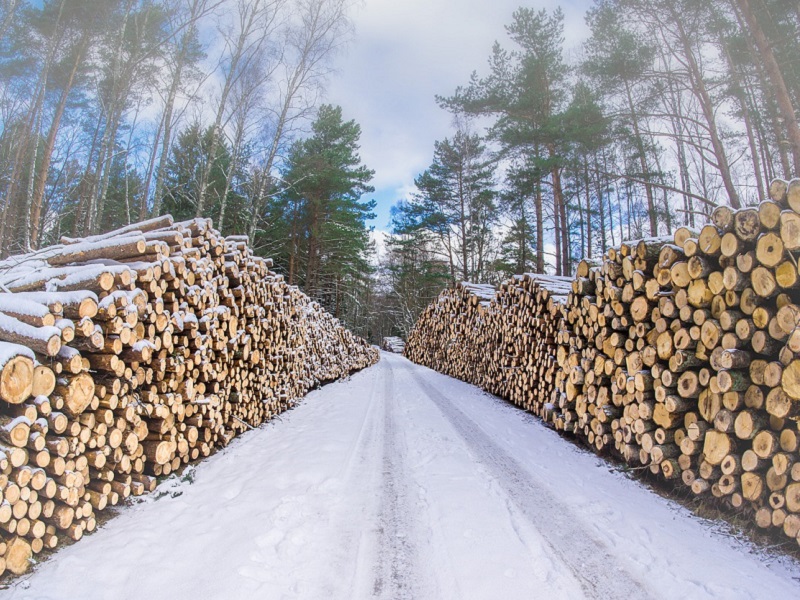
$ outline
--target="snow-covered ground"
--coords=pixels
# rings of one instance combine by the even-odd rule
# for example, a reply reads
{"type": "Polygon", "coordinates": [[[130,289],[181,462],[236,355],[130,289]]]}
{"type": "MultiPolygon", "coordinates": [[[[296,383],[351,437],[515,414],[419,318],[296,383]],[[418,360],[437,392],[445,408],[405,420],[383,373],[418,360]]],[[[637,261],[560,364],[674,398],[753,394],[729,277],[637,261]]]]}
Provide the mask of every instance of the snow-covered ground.
{"type": "Polygon", "coordinates": [[[384,353],[379,365],[309,395],[299,407],[275,421],[234,441],[229,448],[160,487],[155,494],[125,509],[93,535],[62,551],[1,594],[0,598],[107,599],[384,599],[399,600],[641,598],[766,598],[773,600],[800,597],[800,568],[786,560],[773,560],[620,474],[592,454],[577,449],[521,411],[473,387],[412,364],[400,356],[384,353]]]}

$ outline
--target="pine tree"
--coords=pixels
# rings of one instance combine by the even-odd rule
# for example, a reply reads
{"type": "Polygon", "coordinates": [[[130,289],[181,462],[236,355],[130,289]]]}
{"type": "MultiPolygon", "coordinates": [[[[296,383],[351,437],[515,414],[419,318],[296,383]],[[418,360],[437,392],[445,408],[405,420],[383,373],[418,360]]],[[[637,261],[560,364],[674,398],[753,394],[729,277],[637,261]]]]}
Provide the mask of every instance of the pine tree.
{"type": "Polygon", "coordinates": [[[214,140],[215,129],[211,127],[204,128],[196,121],[180,134],[166,167],[165,185],[165,195],[161,203],[161,214],[172,214],[176,220],[190,219],[195,216],[198,203],[201,193],[202,177],[206,170],[210,173],[205,189],[206,203],[202,216],[214,218],[218,213],[221,197],[227,187],[225,179],[230,167],[230,156],[224,140],[214,140]],[[211,152],[216,153],[212,158],[211,152]]]}
{"type": "Polygon", "coordinates": [[[358,152],[361,127],[354,121],[344,121],[341,108],[323,104],[319,111],[309,138],[296,142],[292,147],[282,177],[289,185],[276,200],[284,222],[282,226],[287,235],[279,256],[286,266],[289,283],[301,285],[308,294],[319,300],[336,315],[352,322],[359,313],[359,295],[371,270],[368,258],[372,249],[365,221],[374,217],[375,200],[363,201],[361,197],[375,190],[369,184],[375,172],[362,165],[358,152]]]}
{"type": "Polygon", "coordinates": [[[483,280],[489,265],[487,257],[492,240],[492,226],[496,220],[495,192],[493,178],[493,166],[489,160],[486,147],[478,135],[459,130],[453,138],[435,143],[434,158],[431,166],[414,181],[418,191],[415,198],[416,210],[419,215],[419,227],[425,228],[436,234],[438,241],[446,251],[453,281],[459,278],[466,281],[483,280]]]}
{"type": "MultiPolygon", "coordinates": [[[[566,208],[562,180],[564,145],[560,113],[566,100],[566,82],[569,71],[562,54],[564,19],[562,10],[557,9],[550,14],[545,10],[521,8],[514,12],[511,24],[505,28],[515,48],[507,51],[496,43],[489,60],[490,72],[484,79],[474,76],[467,87],[459,87],[451,97],[438,99],[441,105],[449,110],[475,115],[494,116],[496,120],[491,130],[492,137],[499,141],[506,153],[525,153],[531,157],[531,161],[549,175],[549,187],[552,191],[552,214],[556,245],[556,274],[567,274],[570,258],[566,208]]],[[[544,240],[540,236],[537,248],[537,264],[544,265],[544,240]]],[[[537,189],[537,216],[544,218],[543,194],[537,189]]]]}

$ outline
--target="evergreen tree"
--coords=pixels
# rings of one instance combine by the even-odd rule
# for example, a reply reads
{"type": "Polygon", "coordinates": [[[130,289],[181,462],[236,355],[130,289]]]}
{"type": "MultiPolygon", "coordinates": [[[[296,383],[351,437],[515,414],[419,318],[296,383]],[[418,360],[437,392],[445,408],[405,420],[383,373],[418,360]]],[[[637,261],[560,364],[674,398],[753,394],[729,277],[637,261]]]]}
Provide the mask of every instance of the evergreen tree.
{"type": "Polygon", "coordinates": [[[418,215],[418,227],[427,229],[436,235],[447,256],[452,280],[476,281],[485,278],[489,265],[487,258],[492,242],[492,228],[497,219],[493,175],[493,167],[488,158],[486,147],[478,135],[458,131],[453,138],[435,143],[434,159],[430,167],[414,181],[418,190],[411,210],[418,215]]]}
{"type": "Polygon", "coordinates": [[[501,256],[496,268],[509,275],[531,271],[544,273],[544,251],[539,252],[540,243],[544,240],[544,219],[541,210],[541,180],[547,175],[541,172],[541,164],[531,155],[520,153],[510,165],[506,172],[504,188],[500,195],[500,207],[511,222],[501,242],[501,256]]]}
{"type": "Polygon", "coordinates": [[[375,190],[368,184],[375,173],[362,164],[358,153],[361,128],[355,121],[344,121],[341,108],[323,104],[312,127],[312,135],[292,146],[282,177],[289,185],[276,201],[282,216],[282,228],[287,235],[280,253],[281,262],[286,265],[288,279],[291,284],[300,284],[308,294],[320,301],[337,316],[352,324],[363,317],[360,304],[370,272],[369,255],[372,250],[366,220],[374,217],[375,200],[363,201],[361,197],[375,190]]]}
{"type": "Polygon", "coordinates": [[[202,174],[207,167],[210,172],[210,182],[206,188],[206,198],[212,200],[206,204],[203,216],[212,217],[218,214],[221,197],[227,187],[225,179],[230,167],[230,157],[224,140],[214,140],[215,132],[213,127],[202,128],[199,122],[195,122],[179,135],[166,168],[166,192],[161,204],[161,214],[172,214],[176,220],[185,220],[195,217],[200,191],[202,174]],[[209,155],[212,151],[216,153],[213,158],[209,155]]]}
{"type": "MultiPolygon", "coordinates": [[[[496,43],[489,60],[490,72],[484,79],[474,76],[467,87],[459,87],[453,96],[439,99],[441,105],[453,111],[477,115],[494,116],[496,120],[491,130],[492,137],[499,141],[506,153],[524,153],[531,156],[531,161],[549,175],[549,187],[552,192],[552,214],[556,244],[556,272],[566,274],[569,268],[569,247],[566,209],[561,178],[564,154],[564,143],[560,113],[566,100],[566,82],[569,70],[563,59],[563,13],[559,8],[550,14],[546,11],[521,8],[513,13],[511,24],[505,28],[514,46],[514,50],[506,50],[496,43]]],[[[543,195],[540,186],[536,191],[537,219],[541,222],[544,218],[543,195]]],[[[544,236],[539,236],[537,241],[538,265],[544,265],[544,236]]]]}

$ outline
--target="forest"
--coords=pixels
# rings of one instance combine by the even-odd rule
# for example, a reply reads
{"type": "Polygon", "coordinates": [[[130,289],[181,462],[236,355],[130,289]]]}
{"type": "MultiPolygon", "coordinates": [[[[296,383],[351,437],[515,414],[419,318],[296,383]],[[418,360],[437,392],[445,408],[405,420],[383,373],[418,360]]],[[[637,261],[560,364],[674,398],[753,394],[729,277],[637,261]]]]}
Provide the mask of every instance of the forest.
{"type": "Polygon", "coordinates": [[[577,48],[565,47],[563,11],[523,7],[509,16],[505,37],[486,50],[488,59],[462,86],[430,99],[452,115],[453,132],[431,149],[432,162],[415,180],[415,194],[398,200],[382,254],[370,242],[372,171],[359,156],[360,127],[345,108],[324,103],[335,59],[353,36],[350,0],[0,0],[0,255],[5,257],[170,212],[177,220],[209,216],[224,235],[247,234],[257,254],[274,258],[275,268],[359,334],[378,341],[383,335],[405,335],[425,306],[445,287],[462,280],[496,283],[512,273],[533,272],[569,275],[581,258],[597,259],[607,246],[702,223],[716,205],[746,206],[766,197],[766,181],[800,173],[800,131],[795,110],[800,102],[800,7],[794,0],[596,0],[585,16],[591,35],[577,48]]]}
{"type": "Polygon", "coordinates": [[[362,201],[373,173],[357,157],[360,126],[344,117],[340,108],[321,103],[334,56],[352,34],[349,0],[1,0],[0,7],[0,254],[7,257],[57,243],[61,238],[92,235],[157,215],[170,213],[178,220],[209,216],[222,234],[248,234],[259,255],[273,257],[290,284],[301,286],[347,323],[356,324],[360,316],[351,314],[353,294],[368,282],[368,232],[364,221],[371,215],[371,201],[362,201]]]}
{"type": "Polygon", "coordinates": [[[497,284],[509,275],[527,272],[572,275],[579,259],[600,259],[605,249],[624,241],[669,234],[681,226],[700,228],[716,206],[747,207],[767,198],[765,187],[773,177],[790,178],[800,172],[800,130],[795,107],[800,105],[800,4],[792,0],[597,0],[585,16],[591,35],[575,53],[564,48],[564,12],[522,7],[515,12],[506,27],[507,38],[494,43],[485,66],[478,66],[467,83],[436,98],[440,106],[453,114],[453,135],[435,143],[431,165],[416,180],[416,194],[395,206],[384,273],[391,295],[388,308],[396,334],[408,332],[420,311],[447,285],[462,281],[497,284]]]}

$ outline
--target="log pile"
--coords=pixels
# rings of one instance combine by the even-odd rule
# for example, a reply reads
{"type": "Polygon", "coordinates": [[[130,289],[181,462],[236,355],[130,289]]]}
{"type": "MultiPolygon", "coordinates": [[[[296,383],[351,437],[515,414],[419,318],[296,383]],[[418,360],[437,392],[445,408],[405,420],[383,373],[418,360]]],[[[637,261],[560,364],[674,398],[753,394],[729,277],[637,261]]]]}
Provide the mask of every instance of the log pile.
{"type": "Polygon", "coordinates": [[[388,337],[384,337],[382,341],[381,347],[384,351],[400,354],[404,353],[405,346],[405,341],[399,337],[392,336],[388,337]]]}
{"type": "Polygon", "coordinates": [[[726,206],[715,209],[709,223],[696,232],[681,227],[669,238],[636,240],[608,250],[598,265],[581,261],[565,301],[553,314],[513,294],[489,303],[478,319],[466,288],[447,292],[423,316],[408,341],[408,358],[478,385],[533,411],[559,430],[577,435],[598,452],[613,453],[626,462],[688,487],[699,497],[714,498],[733,510],[751,516],[760,528],[779,530],[800,543],[800,275],[800,180],[773,181],[769,200],[735,211],[726,206]],[[509,327],[524,314],[529,320],[546,319],[555,329],[556,370],[541,348],[550,348],[548,330],[531,343],[518,340],[521,329],[509,327]],[[549,388],[518,389],[516,368],[554,374],[550,402],[541,403],[541,394],[549,388]],[[466,346],[440,359],[446,339],[436,337],[454,329],[461,334],[448,338],[466,346]],[[457,368],[448,362],[463,356],[457,368]]]}
{"type": "Polygon", "coordinates": [[[450,289],[444,290],[434,302],[429,305],[420,317],[406,342],[405,355],[413,361],[455,378],[483,387],[485,383],[484,363],[479,350],[484,328],[496,291],[493,286],[463,282],[450,289]]]}
{"type": "Polygon", "coordinates": [[[629,460],[651,450],[653,436],[641,438],[646,434],[654,411],[655,395],[650,370],[657,358],[653,349],[657,334],[656,323],[660,315],[657,305],[670,295],[658,282],[648,277],[659,257],[659,252],[667,240],[658,238],[623,243],[609,250],[600,265],[593,266],[583,260],[579,265],[566,305],[559,339],[558,362],[560,366],[557,389],[561,392],[554,399],[556,410],[553,421],[557,429],[581,435],[599,452],[612,447],[629,460]]]}
{"type": "Polygon", "coordinates": [[[561,324],[561,307],[569,291],[570,279],[531,274],[512,277],[497,289],[492,286],[462,282],[452,289],[446,290],[425,310],[408,339],[405,354],[413,361],[475,385],[510,400],[519,406],[540,416],[551,411],[550,401],[556,384],[556,338],[561,324]]]}
{"type": "Polygon", "coordinates": [[[176,223],[167,215],[102,235],[79,239],[62,238],[62,244],[0,262],[0,571],[25,572],[32,554],[54,547],[64,538],[76,540],[96,527],[96,513],[127,498],[153,490],[160,477],[229,443],[237,434],[259,425],[287,408],[314,386],[338,378],[378,361],[377,351],[346,330],[322,308],[270,270],[271,261],[254,256],[245,237],[222,237],[207,219],[176,223]]]}

